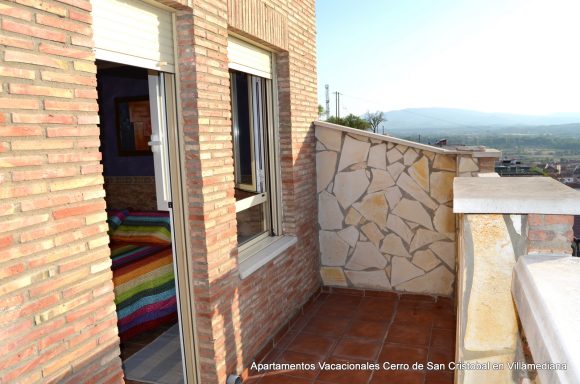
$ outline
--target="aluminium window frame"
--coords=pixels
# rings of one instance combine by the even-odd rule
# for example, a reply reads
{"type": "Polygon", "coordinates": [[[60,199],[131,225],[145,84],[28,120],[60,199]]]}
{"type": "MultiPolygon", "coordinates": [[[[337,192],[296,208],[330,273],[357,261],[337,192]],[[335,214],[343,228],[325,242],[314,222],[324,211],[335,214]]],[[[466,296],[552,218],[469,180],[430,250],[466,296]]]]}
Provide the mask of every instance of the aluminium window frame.
{"type": "MultiPolygon", "coordinates": [[[[278,97],[274,55],[272,54],[271,60],[273,72],[272,80],[244,72],[249,78],[250,88],[255,85],[254,78],[260,78],[261,85],[262,117],[262,144],[264,167],[264,187],[268,191],[236,202],[236,213],[255,205],[265,203],[266,218],[269,222],[268,229],[263,233],[243,243],[238,245],[239,261],[241,263],[247,260],[258,250],[270,244],[273,239],[282,235],[281,170],[279,136],[278,97]]],[[[254,129],[255,111],[257,107],[253,96],[249,94],[252,133],[254,129]]],[[[233,114],[237,112],[238,106],[233,97],[235,90],[232,88],[232,129],[235,125],[233,114]]],[[[261,178],[256,173],[254,181],[259,184],[261,178]]],[[[234,146],[238,144],[237,138],[233,136],[234,146]]],[[[253,174],[256,167],[253,160],[253,174]]],[[[254,144],[252,144],[252,154],[254,154],[254,144]]],[[[236,151],[234,147],[234,156],[236,156],[236,151]]],[[[242,185],[236,184],[236,188],[242,185]]],[[[235,136],[235,129],[232,130],[235,136]]]]}

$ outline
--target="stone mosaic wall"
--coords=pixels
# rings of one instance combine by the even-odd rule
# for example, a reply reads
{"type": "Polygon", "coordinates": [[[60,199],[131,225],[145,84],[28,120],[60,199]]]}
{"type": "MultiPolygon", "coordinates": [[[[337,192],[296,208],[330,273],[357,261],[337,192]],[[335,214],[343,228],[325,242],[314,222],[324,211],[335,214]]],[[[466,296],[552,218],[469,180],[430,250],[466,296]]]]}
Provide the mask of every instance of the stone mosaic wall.
{"type": "Polygon", "coordinates": [[[429,150],[427,146],[375,135],[363,135],[316,125],[317,149],[317,177],[319,236],[321,259],[321,274],[324,285],[389,290],[446,295],[452,295],[455,278],[456,245],[455,240],[455,216],[452,211],[452,192],[453,180],[456,175],[471,176],[479,171],[478,160],[468,155],[458,155],[437,149],[429,150]],[[457,162],[461,166],[458,173],[457,162]]]}

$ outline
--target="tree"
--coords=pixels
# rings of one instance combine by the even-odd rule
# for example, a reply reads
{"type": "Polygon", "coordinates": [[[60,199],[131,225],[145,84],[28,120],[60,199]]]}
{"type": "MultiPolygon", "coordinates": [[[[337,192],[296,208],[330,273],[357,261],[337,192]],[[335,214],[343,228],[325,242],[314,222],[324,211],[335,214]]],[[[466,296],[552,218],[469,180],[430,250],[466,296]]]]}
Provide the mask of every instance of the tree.
{"type": "Polygon", "coordinates": [[[351,127],[357,129],[363,130],[367,130],[371,128],[371,125],[365,120],[358,116],[350,114],[342,118],[335,117],[333,116],[327,119],[328,122],[340,125],[351,127]]]}
{"type": "Polygon", "coordinates": [[[369,124],[371,128],[374,133],[377,133],[378,128],[381,123],[386,121],[386,120],[383,115],[383,112],[379,111],[375,112],[376,113],[367,112],[365,116],[365,119],[369,124]]]}
{"type": "Polygon", "coordinates": [[[325,114],[325,110],[324,107],[320,104],[318,106],[318,115],[319,119],[323,117],[322,116],[325,114]]]}

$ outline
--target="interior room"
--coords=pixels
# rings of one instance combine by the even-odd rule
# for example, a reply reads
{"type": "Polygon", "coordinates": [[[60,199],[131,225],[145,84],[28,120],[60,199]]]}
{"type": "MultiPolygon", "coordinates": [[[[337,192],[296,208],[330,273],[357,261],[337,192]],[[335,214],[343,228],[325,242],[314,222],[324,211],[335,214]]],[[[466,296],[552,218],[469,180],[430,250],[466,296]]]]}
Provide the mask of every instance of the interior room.
{"type": "Polygon", "coordinates": [[[102,61],[98,61],[97,83],[99,107],[101,148],[109,229],[114,289],[123,364],[126,382],[178,383],[183,381],[181,350],[179,334],[174,262],[172,252],[171,218],[167,206],[158,202],[157,188],[161,182],[150,144],[154,133],[157,115],[155,107],[166,107],[150,101],[150,90],[159,74],[146,69],[102,61]]]}

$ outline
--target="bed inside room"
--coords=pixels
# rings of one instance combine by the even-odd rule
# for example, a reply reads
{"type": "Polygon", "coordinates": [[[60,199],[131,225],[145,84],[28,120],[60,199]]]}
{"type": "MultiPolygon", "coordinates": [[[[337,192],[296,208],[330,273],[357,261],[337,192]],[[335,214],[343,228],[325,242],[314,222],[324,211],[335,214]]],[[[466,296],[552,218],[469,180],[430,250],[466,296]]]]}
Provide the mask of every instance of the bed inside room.
{"type": "Polygon", "coordinates": [[[127,382],[179,382],[181,367],[176,290],[172,249],[171,219],[168,210],[160,208],[157,198],[156,167],[150,145],[152,130],[152,123],[149,96],[151,73],[145,69],[107,62],[97,62],[98,69],[97,76],[100,123],[101,148],[109,230],[115,300],[121,344],[121,353],[127,382]],[[152,357],[157,360],[166,360],[167,364],[173,366],[174,373],[164,377],[171,370],[165,366],[153,367],[160,372],[150,375],[156,379],[140,379],[139,372],[152,368],[145,363],[146,358],[138,357],[138,353],[145,353],[147,349],[165,350],[170,343],[173,347],[164,353],[168,356],[152,357]],[[167,335],[171,336],[164,345],[163,340],[167,335]],[[131,374],[130,370],[139,371],[136,376],[131,374]]]}

